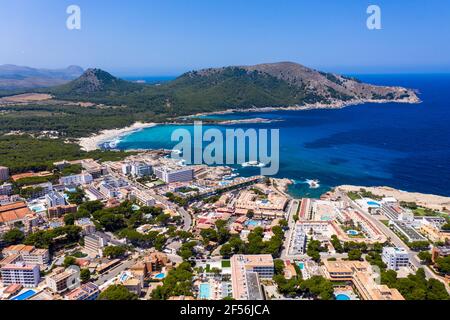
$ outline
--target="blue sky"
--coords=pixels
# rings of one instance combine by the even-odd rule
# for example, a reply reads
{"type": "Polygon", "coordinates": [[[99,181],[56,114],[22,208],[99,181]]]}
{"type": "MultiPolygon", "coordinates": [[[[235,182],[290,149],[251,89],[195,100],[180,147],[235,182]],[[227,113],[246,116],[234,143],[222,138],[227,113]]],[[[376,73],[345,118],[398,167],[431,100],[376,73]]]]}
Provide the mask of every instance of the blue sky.
{"type": "Polygon", "coordinates": [[[450,72],[450,4],[448,0],[202,0],[148,0],[144,1],[92,0],[0,0],[0,64],[8,63],[38,67],[58,68],[73,64],[85,67],[99,67],[119,75],[175,75],[185,71],[199,68],[281,61],[292,61],[323,70],[347,73],[450,72]],[[380,5],[382,12],[382,30],[371,31],[366,28],[366,9],[371,4],[380,5]],[[66,26],[66,7],[72,4],[80,5],[82,29],[69,31],[66,26]]]}

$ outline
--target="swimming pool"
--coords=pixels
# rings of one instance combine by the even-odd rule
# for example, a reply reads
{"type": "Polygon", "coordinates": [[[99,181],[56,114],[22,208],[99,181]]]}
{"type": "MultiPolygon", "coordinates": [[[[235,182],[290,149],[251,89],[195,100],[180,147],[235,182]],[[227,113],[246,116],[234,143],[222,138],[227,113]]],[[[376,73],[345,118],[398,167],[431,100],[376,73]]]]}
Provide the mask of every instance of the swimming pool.
{"type": "Polygon", "coordinates": [[[160,273],[156,275],[153,277],[156,279],[161,279],[165,278],[165,274],[164,273],[160,273]]]}
{"type": "Polygon", "coordinates": [[[253,220],[249,220],[245,222],[245,225],[248,226],[258,226],[260,223],[257,221],[253,220]]]}
{"type": "Polygon", "coordinates": [[[370,206],[380,207],[380,204],[377,202],[373,201],[369,201],[366,203],[370,206]]]}
{"type": "Polygon", "coordinates": [[[304,268],[304,263],[302,262],[300,262],[297,264],[300,270],[303,270],[304,268]]]}
{"type": "Polygon", "coordinates": [[[34,212],[37,213],[42,212],[46,210],[45,206],[41,204],[35,204],[37,205],[32,205],[28,207],[34,212]]]}
{"type": "Polygon", "coordinates": [[[347,233],[348,235],[355,236],[359,234],[359,232],[355,230],[348,230],[347,233]]]}
{"type": "Polygon", "coordinates": [[[208,283],[201,283],[199,287],[199,292],[200,290],[199,297],[201,299],[210,299],[210,290],[211,292],[210,284],[208,283]]]}
{"type": "Polygon", "coordinates": [[[336,300],[351,300],[349,296],[346,294],[337,294],[336,296],[336,300]]]}
{"type": "Polygon", "coordinates": [[[28,290],[18,295],[11,299],[12,300],[25,300],[35,295],[36,293],[36,291],[32,290],[28,290]]]}

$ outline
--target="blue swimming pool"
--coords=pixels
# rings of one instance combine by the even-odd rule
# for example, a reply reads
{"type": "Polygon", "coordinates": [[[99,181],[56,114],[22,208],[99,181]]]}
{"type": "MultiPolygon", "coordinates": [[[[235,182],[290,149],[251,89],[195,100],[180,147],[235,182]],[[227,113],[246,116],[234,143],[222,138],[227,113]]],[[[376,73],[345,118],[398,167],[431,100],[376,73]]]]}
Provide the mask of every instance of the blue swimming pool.
{"type": "Polygon", "coordinates": [[[210,290],[211,292],[210,284],[208,283],[201,283],[199,287],[199,298],[202,299],[210,299],[211,294],[210,290]]]}
{"type": "Polygon", "coordinates": [[[303,270],[304,268],[304,263],[302,262],[300,262],[297,264],[300,270],[303,270]]]}
{"type": "Polygon", "coordinates": [[[160,273],[156,275],[153,277],[156,279],[161,279],[165,278],[165,274],[164,273],[160,273]]]}
{"type": "Polygon", "coordinates": [[[347,233],[348,235],[355,236],[359,234],[359,232],[355,230],[348,230],[347,233]]]}
{"type": "Polygon", "coordinates": [[[249,221],[245,222],[245,225],[250,226],[256,227],[257,226],[260,224],[258,221],[252,220],[247,220],[249,221]]]}
{"type": "Polygon", "coordinates": [[[28,290],[18,295],[11,299],[12,300],[25,300],[35,295],[36,293],[36,291],[32,290],[28,290]]]}
{"type": "Polygon", "coordinates": [[[380,204],[377,202],[373,201],[369,201],[366,203],[370,206],[380,207],[380,204]]]}
{"type": "Polygon", "coordinates": [[[351,300],[349,296],[346,294],[340,294],[336,295],[336,300],[351,300]]]}

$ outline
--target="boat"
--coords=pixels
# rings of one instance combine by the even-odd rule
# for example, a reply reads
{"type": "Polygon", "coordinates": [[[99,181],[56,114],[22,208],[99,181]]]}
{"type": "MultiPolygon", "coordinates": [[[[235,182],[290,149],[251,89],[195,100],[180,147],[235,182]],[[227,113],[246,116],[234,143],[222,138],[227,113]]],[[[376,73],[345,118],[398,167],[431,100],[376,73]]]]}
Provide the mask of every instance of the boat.
{"type": "Polygon", "coordinates": [[[248,161],[250,162],[245,162],[241,164],[243,168],[244,167],[264,167],[267,165],[263,163],[258,161],[248,161]]]}
{"type": "Polygon", "coordinates": [[[308,179],[307,181],[306,179],[306,182],[309,186],[311,189],[316,189],[320,187],[319,180],[315,179],[308,179]]]}

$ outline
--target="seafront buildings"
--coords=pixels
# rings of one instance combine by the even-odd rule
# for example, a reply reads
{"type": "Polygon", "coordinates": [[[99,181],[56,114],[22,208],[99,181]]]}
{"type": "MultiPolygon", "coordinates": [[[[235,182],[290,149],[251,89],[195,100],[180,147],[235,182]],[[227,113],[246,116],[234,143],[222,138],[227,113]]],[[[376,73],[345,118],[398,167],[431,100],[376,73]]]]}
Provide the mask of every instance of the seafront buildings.
{"type": "MultiPolygon", "coordinates": [[[[150,299],[178,269],[189,265],[189,291],[180,295],[168,294],[168,299],[212,300],[232,297],[239,300],[288,299],[319,299],[320,295],[310,296],[301,290],[289,296],[282,292],[280,278],[305,281],[314,277],[331,283],[333,294],[330,298],[346,297],[350,299],[373,300],[403,300],[399,291],[380,284],[376,277],[379,272],[369,257],[397,272],[399,278],[414,274],[421,265],[416,252],[407,248],[412,240],[430,241],[428,249],[432,254],[432,268],[450,252],[445,244],[449,237],[443,227],[447,221],[444,215],[418,215],[391,197],[370,198],[370,193],[353,199],[338,190],[325,194],[319,199],[293,199],[285,192],[290,180],[268,178],[259,176],[239,177],[230,167],[186,166],[166,157],[167,151],[154,151],[134,154],[121,161],[101,162],[90,159],[55,163],[57,170],[81,165],[81,173],[65,176],[56,170],[59,179],[41,183],[51,175],[51,171],[12,175],[10,182],[2,184],[0,203],[0,244],[3,248],[0,263],[0,299],[57,300],[94,300],[113,285],[121,286],[141,299],[150,299]],[[18,187],[15,182],[29,177],[39,177],[37,184],[18,187]],[[90,273],[82,284],[79,274],[69,264],[90,273]],[[7,243],[14,233],[22,234],[16,244],[7,243]],[[82,197],[74,202],[73,195],[82,197]]],[[[446,274],[438,274],[435,278],[444,281],[446,274]]],[[[428,279],[436,274],[426,270],[428,279]]]]}

